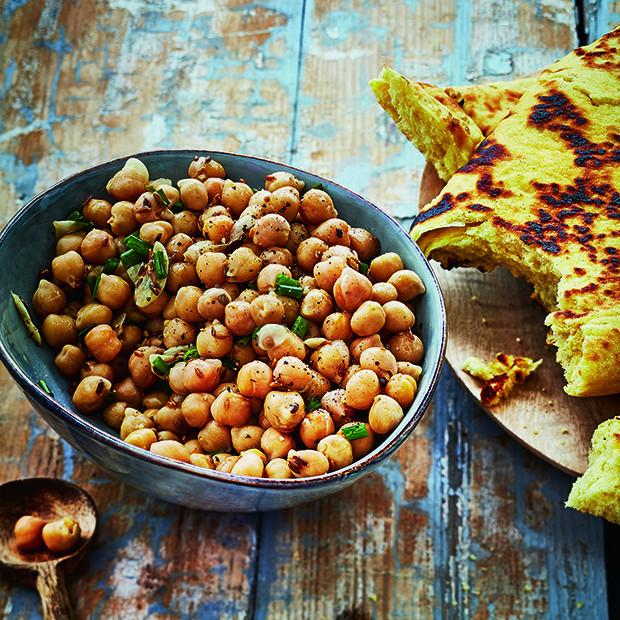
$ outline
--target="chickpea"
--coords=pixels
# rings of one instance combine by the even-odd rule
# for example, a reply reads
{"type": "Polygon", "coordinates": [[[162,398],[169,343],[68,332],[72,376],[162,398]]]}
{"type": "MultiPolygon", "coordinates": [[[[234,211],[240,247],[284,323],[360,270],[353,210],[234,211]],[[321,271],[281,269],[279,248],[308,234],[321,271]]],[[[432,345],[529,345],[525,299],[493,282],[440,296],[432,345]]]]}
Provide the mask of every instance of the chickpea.
{"type": "Polygon", "coordinates": [[[273,377],[274,385],[287,389],[290,389],[301,392],[305,391],[311,383],[313,378],[312,371],[302,360],[296,357],[286,356],[278,360],[274,369],[273,377]]]}
{"type": "Polygon", "coordinates": [[[188,169],[188,176],[192,178],[197,179],[202,182],[206,181],[209,177],[215,177],[225,179],[226,175],[224,168],[220,163],[214,160],[209,156],[195,156],[188,169]]]}
{"type": "Polygon", "coordinates": [[[86,354],[78,347],[71,344],[65,344],[57,355],[54,360],[55,365],[63,376],[71,378],[79,375],[81,367],[86,361],[86,354]]]}
{"type": "Polygon", "coordinates": [[[126,402],[116,401],[104,409],[102,415],[104,422],[110,427],[114,429],[119,430],[125,415],[125,411],[128,406],[126,402]]]}
{"type": "Polygon", "coordinates": [[[308,449],[317,449],[317,445],[323,438],[333,434],[335,429],[333,420],[329,413],[324,409],[317,409],[306,414],[299,427],[299,434],[302,442],[308,449]]]}
{"type": "Polygon", "coordinates": [[[181,405],[181,412],[186,422],[190,427],[197,428],[203,428],[211,418],[210,410],[215,397],[207,393],[194,392],[189,394],[183,401],[181,405]]]}
{"type": "Polygon", "coordinates": [[[210,320],[216,320],[223,321],[225,317],[225,308],[232,300],[230,294],[225,290],[221,288],[210,288],[202,293],[197,303],[197,308],[198,312],[203,319],[210,320]]]}
{"type": "Polygon", "coordinates": [[[329,340],[349,340],[353,335],[350,324],[351,315],[346,312],[335,312],[325,317],[321,329],[323,336],[329,340]]]}
{"type": "Polygon", "coordinates": [[[367,262],[377,255],[379,248],[379,241],[372,233],[362,228],[351,227],[349,230],[350,247],[354,250],[362,261],[367,262]]]}
{"type": "Polygon", "coordinates": [[[83,281],[85,268],[84,261],[78,252],[72,250],[53,259],[51,265],[53,276],[60,282],[74,289],[78,288],[83,281]]]}
{"type": "Polygon", "coordinates": [[[372,294],[371,299],[383,305],[392,301],[397,300],[398,296],[398,292],[394,286],[386,282],[377,282],[372,287],[372,294]]]}
{"type": "MultiPolygon", "coordinates": [[[[171,441],[180,442],[180,438],[174,433],[169,431],[158,431],[157,433],[157,437],[158,441],[171,441]]],[[[189,450],[188,448],[188,452],[189,454],[189,450]]]]}
{"type": "Polygon", "coordinates": [[[114,385],[114,392],[117,400],[125,402],[132,407],[140,407],[142,402],[143,392],[141,388],[137,386],[131,377],[127,377],[114,385]]]}
{"type": "Polygon", "coordinates": [[[235,223],[233,219],[227,214],[215,215],[205,219],[202,229],[205,236],[214,243],[226,243],[230,238],[233,227],[235,223]]]}
{"type": "Polygon", "coordinates": [[[395,335],[388,341],[388,345],[395,357],[400,362],[409,362],[413,364],[419,364],[422,360],[424,356],[424,346],[420,338],[409,331],[405,331],[395,335]]]}
{"type": "Polygon", "coordinates": [[[98,301],[114,310],[123,307],[129,300],[132,294],[129,284],[119,276],[115,275],[101,274],[96,296],[98,301]]]}
{"type": "Polygon", "coordinates": [[[379,334],[372,334],[374,335],[355,339],[350,343],[350,349],[351,355],[356,362],[358,362],[363,351],[372,347],[383,347],[383,343],[379,334]]]}
{"type": "Polygon", "coordinates": [[[240,182],[234,182],[228,179],[224,183],[221,193],[221,203],[231,212],[233,216],[238,217],[247,206],[249,201],[253,194],[252,190],[246,183],[240,182]]]}
{"type": "Polygon", "coordinates": [[[351,329],[357,335],[362,337],[369,336],[378,332],[383,328],[386,320],[385,313],[382,307],[378,302],[372,301],[364,301],[353,314],[351,318],[351,329]]]}
{"type": "Polygon", "coordinates": [[[361,370],[360,364],[351,364],[346,371],[342,381],[339,385],[343,388],[345,388],[352,376],[361,370]]]}
{"type": "Polygon", "coordinates": [[[198,218],[195,214],[188,210],[184,210],[174,214],[171,221],[173,228],[175,234],[185,234],[191,236],[197,235],[199,229],[198,222],[198,218]]]}
{"type": "Polygon", "coordinates": [[[113,234],[119,236],[124,236],[133,232],[137,226],[137,222],[135,217],[134,206],[132,202],[125,201],[121,201],[112,205],[110,217],[107,222],[113,234]]]}
{"type": "Polygon", "coordinates": [[[398,291],[398,299],[402,302],[410,301],[417,296],[424,293],[426,289],[420,277],[413,270],[401,269],[392,274],[388,280],[388,283],[392,284],[398,291]]]}
{"type": "Polygon", "coordinates": [[[305,271],[309,272],[313,271],[315,265],[321,261],[323,253],[330,247],[323,241],[315,237],[310,237],[300,242],[296,250],[296,257],[298,265],[305,271]]]}
{"type": "MultiPolygon", "coordinates": [[[[292,298],[283,296],[278,296],[278,297],[283,305],[285,313],[284,318],[284,324],[289,327],[293,325],[300,311],[300,303],[296,300],[292,298]]],[[[309,332],[311,333],[313,329],[313,324],[309,322],[309,332]]]]}
{"type": "Polygon", "coordinates": [[[166,289],[175,294],[181,287],[196,285],[200,281],[196,272],[196,268],[193,264],[185,262],[173,262],[169,267],[168,277],[166,283],[166,289]]]}
{"type": "Polygon", "coordinates": [[[158,220],[142,224],[139,231],[139,235],[142,240],[151,245],[158,241],[165,245],[171,238],[173,234],[173,227],[169,222],[162,220],[158,220]]]}
{"type": "Polygon", "coordinates": [[[170,263],[182,263],[184,260],[184,254],[193,244],[193,239],[188,235],[184,233],[174,233],[165,244],[170,263]]]}
{"type": "Polygon", "coordinates": [[[81,245],[83,240],[87,233],[83,231],[78,231],[64,235],[59,239],[56,245],[56,255],[59,256],[70,251],[80,252],[81,245]]]}
{"type": "Polygon", "coordinates": [[[405,374],[397,373],[389,379],[385,389],[386,394],[396,400],[403,409],[408,408],[413,402],[417,389],[417,384],[414,378],[405,374]]]}
{"type": "Polygon", "coordinates": [[[286,218],[276,213],[269,213],[259,218],[250,231],[250,237],[253,243],[263,248],[275,246],[285,246],[287,242],[290,232],[290,225],[286,218]]]}
{"type": "Polygon", "coordinates": [[[285,457],[289,451],[295,448],[295,441],[291,435],[282,432],[276,428],[270,426],[264,430],[260,440],[260,448],[267,456],[269,460],[285,457]]]}
{"type": "Polygon", "coordinates": [[[404,412],[398,402],[389,396],[385,395],[379,395],[375,397],[372,407],[370,408],[368,420],[371,427],[374,432],[380,434],[386,434],[395,429],[404,417],[404,412]]]}
{"type": "Polygon", "coordinates": [[[275,289],[276,285],[276,278],[281,274],[287,277],[291,277],[291,271],[285,265],[269,264],[260,270],[257,279],[257,290],[261,293],[266,293],[275,289]]]}
{"type": "Polygon", "coordinates": [[[242,457],[238,456],[229,456],[216,466],[216,470],[226,473],[232,473],[232,470],[237,461],[242,457]]]}
{"type": "Polygon", "coordinates": [[[233,447],[238,453],[255,448],[260,447],[261,440],[264,430],[259,426],[248,425],[231,429],[231,436],[233,447]]]}
{"type": "Polygon", "coordinates": [[[256,326],[260,326],[272,323],[278,324],[283,322],[285,318],[285,309],[281,300],[275,294],[264,294],[256,297],[250,304],[250,310],[252,318],[256,326]]]}
{"type": "Polygon", "coordinates": [[[179,318],[174,318],[164,323],[163,336],[165,348],[169,348],[191,344],[196,340],[197,328],[189,322],[179,318]]]}
{"type": "Polygon", "coordinates": [[[222,362],[218,359],[199,359],[190,360],[183,368],[183,382],[185,389],[191,392],[209,392],[215,388],[220,381],[222,370],[222,362]]]}
{"type": "Polygon", "coordinates": [[[61,288],[45,279],[41,279],[35,292],[32,299],[33,308],[36,313],[41,319],[50,314],[61,314],[65,307],[67,302],[66,296],[64,292],[61,288]]]}
{"type": "Polygon", "coordinates": [[[228,267],[225,274],[227,279],[232,282],[248,282],[253,279],[256,278],[262,267],[262,263],[260,259],[251,249],[242,246],[233,251],[228,258],[228,267]]]}
{"type": "Polygon", "coordinates": [[[403,269],[404,267],[402,260],[399,255],[393,252],[389,252],[381,255],[372,260],[369,266],[368,275],[371,280],[375,282],[387,282],[392,275],[398,271],[403,269]]]}
{"type": "Polygon", "coordinates": [[[97,229],[93,229],[83,238],[80,248],[80,252],[83,258],[94,264],[103,264],[109,259],[117,255],[117,250],[113,237],[106,231],[97,229]]]}
{"type": "Polygon", "coordinates": [[[150,428],[142,428],[131,432],[125,439],[124,441],[130,444],[148,451],[152,444],[157,441],[157,436],[154,430],[150,428]]]}
{"type": "Polygon", "coordinates": [[[207,178],[207,179],[203,182],[209,194],[211,204],[216,205],[221,203],[221,198],[225,181],[223,178],[215,177],[207,178]]]}
{"type": "Polygon", "coordinates": [[[150,361],[150,355],[159,354],[163,352],[161,348],[152,346],[143,346],[135,350],[130,357],[128,363],[128,370],[133,381],[139,388],[147,388],[154,384],[158,378],[151,370],[150,361]]]}
{"type": "Polygon", "coordinates": [[[252,317],[251,306],[248,302],[240,301],[235,300],[227,304],[225,308],[225,324],[232,334],[236,336],[241,336],[250,335],[256,327],[256,325],[252,317]]]}
{"type": "Polygon", "coordinates": [[[215,464],[212,456],[210,455],[194,452],[190,454],[189,460],[190,464],[203,468],[208,469],[215,469],[215,464]]]}
{"type": "Polygon", "coordinates": [[[266,351],[268,356],[271,361],[276,361],[281,358],[287,356],[297,357],[300,359],[305,359],[306,349],[304,343],[299,337],[283,325],[269,324],[260,328],[255,341],[259,351],[266,351]]]}
{"type": "Polygon", "coordinates": [[[305,295],[301,304],[300,313],[306,319],[316,322],[322,322],[334,309],[334,303],[329,293],[321,289],[312,289],[305,295]]]}
{"type": "Polygon", "coordinates": [[[150,447],[150,451],[155,454],[175,460],[188,463],[190,462],[190,453],[186,446],[175,440],[159,440],[159,441],[152,443],[150,447]]]}
{"type": "Polygon", "coordinates": [[[312,380],[310,384],[306,389],[305,394],[307,398],[317,397],[320,398],[330,389],[331,385],[329,379],[328,379],[320,373],[312,369],[312,380]]]}
{"type": "Polygon", "coordinates": [[[187,423],[181,409],[182,405],[171,398],[164,406],[159,409],[155,415],[155,422],[158,429],[174,433],[177,437],[181,437],[187,435],[191,429],[187,423]]]}
{"type": "Polygon", "coordinates": [[[320,452],[308,449],[299,451],[291,450],[288,454],[287,463],[294,477],[310,477],[324,474],[329,471],[329,462],[326,456],[320,452]]]}
{"type": "Polygon", "coordinates": [[[293,221],[291,224],[291,231],[286,246],[286,250],[293,256],[299,246],[304,240],[308,239],[310,235],[305,225],[297,221],[293,221]]]}
{"type": "Polygon", "coordinates": [[[421,367],[410,362],[402,361],[397,362],[398,373],[405,374],[412,377],[416,381],[416,385],[419,380],[422,373],[422,369],[421,367]]]}
{"type": "Polygon", "coordinates": [[[16,545],[19,549],[27,551],[33,551],[42,547],[44,543],[42,535],[42,531],[47,522],[42,518],[31,515],[24,515],[18,519],[14,526],[13,531],[16,545]]]}
{"type": "Polygon", "coordinates": [[[131,407],[126,407],[124,416],[120,426],[119,432],[121,439],[125,440],[130,435],[134,432],[141,429],[152,429],[155,425],[155,421],[145,414],[131,407]]]}
{"type": "Polygon", "coordinates": [[[252,361],[240,367],[237,377],[237,386],[241,394],[250,398],[258,398],[263,399],[269,393],[273,375],[271,368],[263,362],[259,361],[252,361]]]}
{"type": "Polygon", "coordinates": [[[200,322],[202,318],[198,310],[198,302],[203,293],[202,289],[196,286],[184,286],[179,289],[175,297],[174,306],[177,316],[182,319],[189,322],[200,322]]]}
{"type": "Polygon", "coordinates": [[[374,399],[380,392],[380,386],[379,379],[376,373],[371,370],[363,369],[353,375],[346,384],[345,393],[345,400],[348,405],[356,409],[369,409],[372,404],[374,399]]]}
{"type": "Polygon", "coordinates": [[[199,354],[203,357],[221,358],[229,354],[232,349],[233,343],[233,337],[227,326],[216,320],[207,324],[199,333],[196,340],[196,344],[199,354]]]}
{"type": "MultiPolygon", "coordinates": [[[[294,260],[292,253],[288,249],[274,246],[265,249],[260,253],[259,257],[261,260],[263,265],[267,266],[272,264],[289,267],[293,264],[294,260]]],[[[262,273],[262,269],[258,277],[262,273]]]]}
{"type": "Polygon", "coordinates": [[[209,252],[200,255],[196,263],[196,272],[202,283],[208,288],[217,286],[225,282],[229,259],[225,254],[218,252],[209,252]]]}
{"type": "Polygon", "coordinates": [[[338,428],[352,421],[356,417],[356,412],[346,401],[346,393],[345,389],[341,388],[329,391],[324,394],[321,399],[321,405],[330,415],[336,427],[338,428]]]}
{"type": "Polygon", "coordinates": [[[180,191],[180,198],[185,208],[194,211],[200,212],[207,208],[209,201],[209,193],[202,181],[194,178],[179,180],[177,184],[180,191]]]}
{"type": "Polygon", "coordinates": [[[93,413],[101,407],[108,395],[112,386],[111,382],[103,377],[91,376],[81,380],[72,396],[73,402],[80,413],[93,413]]]}
{"type": "Polygon", "coordinates": [[[410,330],[413,326],[415,322],[415,316],[409,307],[400,301],[389,301],[382,306],[386,316],[385,327],[386,331],[393,332],[400,332],[410,330]]]}
{"type": "Polygon", "coordinates": [[[319,189],[309,189],[301,199],[299,211],[303,220],[312,224],[320,224],[338,215],[330,195],[319,189]]]}
{"type": "Polygon", "coordinates": [[[149,179],[149,173],[147,168],[140,160],[133,158],[129,158],[124,165],[108,182],[106,186],[106,191],[114,197],[123,200],[135,200],[145,189],[149,179]]]}
{"type": "Polygon", "coordinates": [[[149,222],[154,222],[158,220],[168,220],[172,218],[173,214],[167,207],[164,202],[157,193],[147,191],[140,195],[136,201],[134,207],[134,212],[137,223],[142,224],[149,222]]]}
{"type": "Polygon", "coordinates": [[[317,285],[321,288],[329,292],[331,292],[336,282],[344,270],[348,266],[345,258],[340,256],[334,256],[326,260],[318,262],[313,269],[313,274],[317,285]]]}
{"type": "Polygon", "coordinates": [[[338,384],[341,382],[350,361],[349,349],[344,341],[337,340],[324,345],[314,353],[312,357],[313,367],[320,373],[334,383],[338,384]]]}
{"type": "Polygon", "coordinates": [[[229,388],[217,395],[211,407],[211,414],[214,420],[220,424],[227,426],[235,426],[235,427],[247,425],[251,415],[251,405],[249,399],[229,388]]]}
{"type": "Polygon", "coordinates": [[[388,379],[393,375],[397,373],[397,362],[395,357],[392,352],[385,348],[381,347],[371,347],[363,351],[360,357],[360,365],[362,369],[368,369],[374,371],[380,379],[388,379]]]}
{"type": "Polygon", "coordinates": [[[317,446],[317,451],[321,453],[328,459],[330,471],[334,471],[350,465],[353,461],[353,453],[351,444],[342,434],[333,434],[327,436],[320,440],[317,446]]]}
{"type": "Polygon", "coordinates": [[[223,425],[212,419],[199,431],[197,438],[203,450],[208,453],[213,453],[219,451],[227,452],[232,449],[231,431],[229,427],[223,425]]]}
{"type": "Polygon", "coordinates": [[[282,187],[292,187],[300,191],[304,188],[305,183],[296,178],[293,174],[285,171],[277,171],[270,174],[265,177],[265,190],[272,192],[282,187]]]}
{"type": "Polygon", "coordinates": [[[72,517],[66,516],[47,523],[43,526],[41,533],[42,538],[45,545],[51,552],[64,554],[74,549],[79,543],[81,535],[81,529],[79,523],[72,517]]]}
{"type": "Polygon", "coordinates": [[[288,465],[287,461],[283,458],[277,458],[270,461],[265,467],[265,477],[273,479],[285,479],[292,478],[293,474],[288,465]]]}
{"type": "Polygon", "coordinates": [[[112,205],[108,201],[101,199],[91,198],[84,204],[82,212],[85,218],[93,223],[97,228],[102,229],[106,228],[109,217],[110,219],[112,205]]]}
{"type": "Polygon", "coordinates": [[[298,392],[292,392],[270,391],[265,398],[264,407],[265,415],[271,426],[284,432],[290,432],[296,428],[299,423],[303,420],[305,413],[305,407],[304,400],[298,392]]]}
{"type": "Polygon", "coordinates": [[[143,339],[144,333],[142,329],[134,325],[125,325],[118,336],[122,346],[122,353],[127,354],[131,354],[139,345],[143,339]]]}
{"type": "MultiPolygon", "coordinates": [[[[358,460],[370,452],[374,448],[375,435],[372,429],[368,423],[363,423],[367,432],[367,437],[361,437],[357,439],[349,440],[352,450],[353,456],[353,460],[358,460]]],[[[340,435],[344,436],[344,429],[358,425],[360,423],[347,423],[342,426],[338,433],[340,435]]]]}
{"type": "Polygon", "coordinates": [[[82,306],[78,311],[76,321],[76,328],[81,331],[81,330],[98,325],[111,323],[113,315],[112,310],[103,304],[93,303],[82,306]]]}
{"type": "Polygon", "coordinates": [[[263,477],[264,465],[259,456],[251,452],[246,452],[235,462],[231,470],[231,474],[255,477],[263,477]]]}
{"type": "Polygon", "coordinates": [[[329,246],[338,245],[349,246],[349,225],[343,220],[336,218],[330,218],[317,226],[313,231],[313,236],[322,240],[329,246]]]}
{"type": "MultiPolygon", "coordinates": [[[[289,222],[293,222],[298,214],[300,203],[300,198],[298,190],[292,187],[282,187],[273,191],[270,198],[270,208],[271,212],[281,215],[289,222]]],[[[273,244],[276,245],[284,245],[282,244],[273,244]]]]}
{"type": "Polygon", "coordinates": [[[362,274],[347,266],[342,272],[334,284],[333,288],[335,301],[340,308],[349,312],[355,312],[360,306],[371,298],[372,294],[372,284],[368,278],[362,274]]]}
{"type": "Polygon", "coordinates": [[[153,408],[158,409],[164,406],[169,401],[169,396],[166,392],[162,391],[153,391],[148,393],[143,396],[142,404],[145,409],[153,408]]]}
{"type": "Polygon", "coordinates": [[[114,372],[112,366],[109,364],[92,360],[87,360],[82,366],[80,370],[80,379],[90,376],[100,376],[109,380],[110,381],[114,381],[114,372]]]}
{"type": "Polygon", "coordinates": [[[74,319],[67,315],[49,314],[44,319],[42,325],[42,332],[43,336],[50,347],[57,349],[61,348],[64,344],[74,344],[77,340],[77,331],[74,319]]]}
{"type": "Polygon", "coordinates": [[[90,354],[99,362],[108,362],[114,359],[121,351],[122,345],[115,332],[108,324],[94,326],[86,335],[84,339],[84,343],[90,354]]]}

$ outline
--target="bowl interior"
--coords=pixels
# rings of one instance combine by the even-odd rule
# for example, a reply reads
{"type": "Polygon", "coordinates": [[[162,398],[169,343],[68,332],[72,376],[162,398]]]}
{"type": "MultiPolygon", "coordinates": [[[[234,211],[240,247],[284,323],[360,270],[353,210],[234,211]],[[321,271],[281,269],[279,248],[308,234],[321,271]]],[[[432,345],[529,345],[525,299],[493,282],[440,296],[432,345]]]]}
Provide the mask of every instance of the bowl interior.
{"type": "MultiPolygon", "coordinates": [[[[106,197],[105,183],[124,163],[124,158],[100,165],[69,177],[36,197],[13,218],[0,235],[0,285],[2,292],[0,299],[0,354],[5,364],[25,389],[47,408],[61,414],[38,384],[42,378],[53,392],[53,400],[68,412],[73,412],[68,382],[57,373],[53,362],[54,354],[47,346],[38,347],[28,335],[10,297],[11,289],[19,294],[29,305],[41,270],[48,267],[55,248],[52,221],[65,218],[72,211],[79,208],[87,196],[106,197]]],[[[415,330],[425,344],[424,372],[421,378],[416,398],[399,428],[414,427],[424,412],[441,364],[445,340],[445,316],[440,292],[429,265],[406,232],[376,206],[339,185],[312,174],[257,158],[224,153],[203,151],[198,153],[212,156],[223,164],[229,177],[235,179],[243,178],[251,187],[262,187],[266,175],[278,169],[289,169],[309,187],[321,185],[332,197],[341,217],[352,225],[368,229],[380,239],[382,251],[396,252],[401,256],[406,267],[415,270],[423,280],[428,292],[417,298],[415,305],[416,323],[415,330]]],[[[137,155],[148,167],[151,178],[171,178],[174,182],[187,176],[187,168],[196,151],[160,151],[137,155]]],[[[75,413],[68,414],[116,439],[117,434],[106,426],[100,415],[86,416],[75,413]]],[[[118,439],[118,445],[128,446],[118,439]]]]}

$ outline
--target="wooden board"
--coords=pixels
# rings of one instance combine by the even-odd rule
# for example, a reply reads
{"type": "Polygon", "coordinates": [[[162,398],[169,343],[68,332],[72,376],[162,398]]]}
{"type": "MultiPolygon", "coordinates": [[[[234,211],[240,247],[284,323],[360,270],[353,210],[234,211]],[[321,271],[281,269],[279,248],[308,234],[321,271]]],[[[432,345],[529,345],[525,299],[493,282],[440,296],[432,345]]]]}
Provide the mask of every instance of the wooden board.
{"type": "MultiPolygon", "coordinates": [[[[514,278],[504,267],[487,274],[470,268],[445,270],[433,260],[433,267],[440,281],[446,305],[449,338],[446,352],[447,360],[461,383],[495,421],[533,452],[567,473],[579,475],[585,472],[591,437],[599,423],[620,413],[620,396],[589,398],[571,397],[563,391],[565,383],[562,370],[555,360],[555,348],[546,343],[547,328],[543,325],[547,312],[530,297],[532,289],[525,281],[514,278]],[[462,370],[464,362],[472,355],[484,360],[490,359],[498,352],[521,355],[544,360],[540,368],[513,391],[508,399],[493,407],[485,407],[480,400],[481,383],[462,370]]],[[[427,164],[422,177],[419,202],[421,208],[438,194],[444,184],[438,177],[432,165],[427,164]]]]}

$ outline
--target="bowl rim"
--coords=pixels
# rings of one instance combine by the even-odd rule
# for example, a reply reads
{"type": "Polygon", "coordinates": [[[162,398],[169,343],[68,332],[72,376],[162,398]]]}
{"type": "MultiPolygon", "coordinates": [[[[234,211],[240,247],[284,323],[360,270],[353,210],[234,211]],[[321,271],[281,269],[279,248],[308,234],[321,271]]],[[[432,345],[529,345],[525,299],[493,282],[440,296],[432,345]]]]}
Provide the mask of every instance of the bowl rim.
{"type": "Polygon", "coordinates": [[[69,427],[75,426],[77,431],[112,449],[118,449],[152,464],[177,470],[199,478],[210,478],[217,482],[266,489],[290,490],[313,487],[345,480],[360,473],[374,463],[381,462],[397,450],[419,423],[428,407],[438,383],[445,356],[447,337],[446,310],[439,282],[430,264],[416,243],[396,220],[376,205],[356,192],[334,181],[291,165],[256,156],[219,150],[197,149],[154,149],[112,159],[72,173],[37,194],[15,213],[0,232],[0,245],[4,243],[26,214],[45,196],[81,176],[112,165],[122,165],[130,158],[155,157],[167,154],[186,155],[191,158],[197,155],[212,156],[215,160],[220,155],[265,163],[306,176],[311,176],[320,181],[339,188],[363,204],[392,227],[416,252],[427,270],[439,303],[439,314],[435,328],[441,328],[438,364],[433,369],[429,384],[415,410],[409,409],[405,415],[406,424],[396,433],[392,432],[381,444],[364,457],[341,469],[312,477],[284,479],[256,478],[221,472],[166,458],[129,444],[111,433],[104,431],[56,401],[50,396],[22,370],[0,337],[0,359],[21,388],[44,408],[50,411],[69,427]]]}

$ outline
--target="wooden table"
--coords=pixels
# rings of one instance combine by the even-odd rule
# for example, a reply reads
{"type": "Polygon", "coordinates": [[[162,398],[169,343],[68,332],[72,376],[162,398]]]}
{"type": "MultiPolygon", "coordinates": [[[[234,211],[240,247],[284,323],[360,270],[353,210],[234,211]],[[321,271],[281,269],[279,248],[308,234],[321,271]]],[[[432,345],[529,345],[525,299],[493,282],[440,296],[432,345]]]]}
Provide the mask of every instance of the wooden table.
{"type": "MultiPolygon", "coordinates": [[[[597,36],[619,20],[620,3],[588,0],[577,24],[573,3],[567,0],[496,2],[484,0],[424,0],[384,3],[349,0],[261,1],[125,0],[3,0],[0,24],[0,191],[3,221],[39,190],[86,165],[145,149],[165,147],[214,148],[261,155],[327,175],[372,199],[399,218],[410,219],[424,162],[375,103],[367,82],[386,62],[417,78],[442,84],[497,79],[532,73],[583,41],[597,36]]],[[[318,503],[276,513],[232,515],[191,511],[169,505],[111,480],[54,435],[37,417],[3,369],[0,414],[0,480],[39,475],[58,476],[76,481],[93,495],[102,515],[98,542],[70,587],[79,617],[126,618],[563,618],[604,619],[608,617],[603,522],[562,508],[572,481],[516,445],[469,400],[446,369],[431,412],[400,452],[376,473],[340,494],[318,503]]],[[[1,581],[0,608],[4,618],[39,618],[38,600],[32,591],[1,581]]]]}

